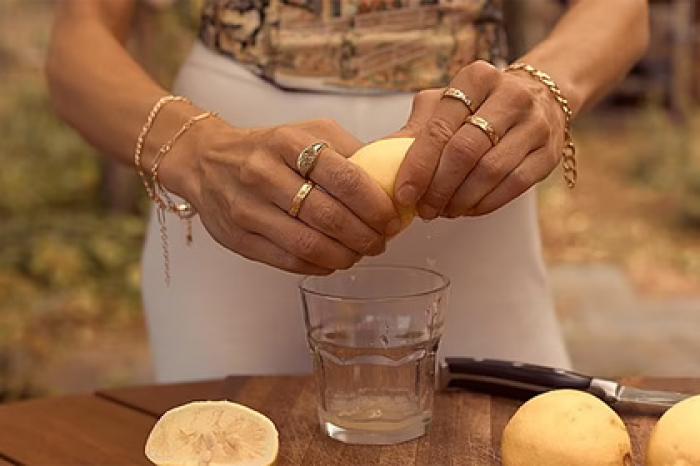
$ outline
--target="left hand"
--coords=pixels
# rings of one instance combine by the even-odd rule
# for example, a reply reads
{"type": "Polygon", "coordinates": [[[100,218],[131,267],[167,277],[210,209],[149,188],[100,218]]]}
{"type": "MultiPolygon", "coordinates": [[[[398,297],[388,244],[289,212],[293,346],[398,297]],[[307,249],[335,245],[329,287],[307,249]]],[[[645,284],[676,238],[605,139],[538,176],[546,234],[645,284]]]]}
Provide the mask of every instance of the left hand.
{"type": "Polygon", "coordinates": [[[416,206],[420,216],[425,219],[433,219],[440,215],[450,217],[482,215],[494,211],[519,196],[548,175],[560,161],[565,126],[563,112],[544,85],[523,72],[502,72],[484,61],[477,61],[463,68],[449,85],[462,90],[471,100],[475,114],[484,118],[491,124],[500,138],[500,142],[493,147],[488,137],[479,128],[464,122],[470,112],[463,102],[452,98],[442,98],[442,88],[420,92],[414,100],[412,113],[407,124],[397,135],[416,137],[397,175],[395,196],[399,204],[406,207],[416,206]]]}

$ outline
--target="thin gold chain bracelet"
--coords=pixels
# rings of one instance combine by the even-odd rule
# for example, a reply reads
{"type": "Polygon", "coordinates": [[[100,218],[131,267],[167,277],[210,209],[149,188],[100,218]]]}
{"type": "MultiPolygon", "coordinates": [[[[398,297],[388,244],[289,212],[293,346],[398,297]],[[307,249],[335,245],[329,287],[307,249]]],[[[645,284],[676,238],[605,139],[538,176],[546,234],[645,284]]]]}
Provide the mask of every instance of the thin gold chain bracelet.
{"type": "MultiPolygon", "coordinates": [[[[151,177],[151,185],[155,188],[156,197],[155,201],[158,207],[175,214],[181,219],[188,220],[196,214],[196,211],[188,201],[179,204],[173,200],[168,191],[159,181],[158,173],[161,163],[165,157],[171,150],[178,139],[197,123],[207,118],[217,116],[217,114],[212,112],[205,112],[187,120],[171,139],[161,146],[155,157],[150,173],[151,177]]],[[[188,243],[191,243],[191,233],[188,233],[188,243]]]]}
{"type": "Polygon", "coordinates": [[[169,95],[160,98],[154,105],[149,113],[143,126],[138,136],[134,153],[134,163],[148,196],[155,204],[157,217],[160,228],[161,245],[163,252],[164,277],[166,285],[170,285],[170,262],[168,238],[166,219],[166,212],[172,212],[186,223],[186,239],[189,246],[192,241],[192,217],[197,213],[189,202],[177,203],[173,200],[166,188],[161,184],[158,178],[158,170],[163,159],[170,151],[179,138],[198,122],[216,114],[206,112],[188,119],[173,137],[160,147],[156,154],[148,177],[142,163],[142,157],[145,141],[159,113],[168,104],[176,101],[192,104],[187,98],[173,95],[169,95]]]}
{"type": "Polygon", "coordinates": [[[192,206],[187,202],[180,204],[175,203],[160,182],[158,178],[158,172],[161,162],[170,151],[179,138],[198,122],[210,117],[217,116],[212,112],[205,112],[196,116],[192,117],[187,121],[183,125],[175,134],[171,139],[161,146],[155,157],[150,171],[151,179],[151,184],[155,189],[156,194],[162,195],[156,201],[157,205],[162,205],[165,209],[175,214],[182,219],[191,218],[196,212],[192,206]]]}
{"type": "Polygon", "coordinates": [[[162,162],[178,140],[182,136],[198,122],[217,115],[211,112],[205,112],[188,119],[176,133],[165,143],[161,146],[156,155],[150,171],[151,181],[155,194],[154,201],[156,205],[158,222],[159,222],[164,271],[165,284],[169,286],[171,280],[169,246],[166,218],[165,212],[171,212],[178,216],[186,224],[186,242],[189,246],[192,242],[192,218],[197,212],[189,202],[177,203],[173,200],[168,191],[159,181],[158,172],[162,162]]]}
{"type": "Polygon", "coordinates": [[[578,177],[577,169],[576,151],[571,132],[571,122],[573,115],[568,99],[563,95],[560,89],[553,79],[548,74],[529,65],[521,62],[517,62],[508,66],[505,71],[524,71],[539,81],[546,86],[562,110],[565,117],[564,140],[564,146],[562,149],[562,160],[563,176],[566,183],[569,188],[575,188],[578,177]]]}

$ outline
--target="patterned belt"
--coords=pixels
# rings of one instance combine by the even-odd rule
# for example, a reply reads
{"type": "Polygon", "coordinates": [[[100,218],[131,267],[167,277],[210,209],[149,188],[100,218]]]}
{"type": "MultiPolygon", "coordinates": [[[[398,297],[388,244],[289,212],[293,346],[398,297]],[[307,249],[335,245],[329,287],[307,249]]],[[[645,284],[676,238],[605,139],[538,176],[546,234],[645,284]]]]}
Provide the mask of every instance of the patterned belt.
{"type": "Polygon", "coordinates": [[[474,60],[483,59],[499,64],[505,55],[505,41],[500,0],[342,0],[206,0],[203,10],[200,34],[201,41],[211,48],[230,57],[283,88],[338,91],[359,90],[413,91],[431,87],[442,87],[463,66],[474,60]]]}

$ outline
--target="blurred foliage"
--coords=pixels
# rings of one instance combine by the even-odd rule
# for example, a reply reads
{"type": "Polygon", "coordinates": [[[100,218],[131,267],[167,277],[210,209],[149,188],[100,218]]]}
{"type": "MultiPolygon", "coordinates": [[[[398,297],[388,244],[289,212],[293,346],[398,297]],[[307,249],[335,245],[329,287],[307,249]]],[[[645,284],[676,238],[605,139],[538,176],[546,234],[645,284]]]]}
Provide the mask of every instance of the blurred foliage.
{"type": "Polygon", "coordinates": [[[73,344],[83,329],[108,325],[133,325],[140,320],[139,258],[144,232],[143,215],[111,214],[102,207],[100,198],[101,162],[99,156],[71,130],[59,121],[50,110],[47,95],[39,80],[28,79],[13,84],[0,106],[3,145],[0,153],[0,215],[0,354],[0,399],[13,398],[44,391],[31,377],[60,348],[73,344]]]}
{"type": "Polygon", "coordinates": [[[175,0],[171,2],[164,2],[169,8],[141,8],[137,14],[134,37],[136,54],[143,66],[148,70],[149,74],[166,87],[170,87],[179,67],[197,32],[199,25],[199,12],[204,0],[175,0]]]}
{"type": "MultiPolygon", "coordinates": [[[[41,67],[48,40],[51,1],[38,0],[30,3],[5,0],[0,7],[0,77],[4,81],[0,91],[0,257],[0,401],[47,393],[54,387],[41,376],[53,360],[100,332],[125,332],[142,326],[140,295],[140,257],[145,228],[146,199],[139,190],[140,209],[132,213],[116,213],[109,210],[104,198],[103,179],[111,166],[74,131],[58,119],[52,111],[41,67]]],[[[166,86],[170,84],[196,30],[195,0],[183,0],[164,10],[144,7],[140,10],[133,50],[153,76],[166,86]]],[[[105,381],[116,379],[114,374],[104,374],[105,381]]],[[[119,376],[121,383],[129,379],[119,376]]]]}
{"type": "Polygon", "coordinates": [[[697,111],[684,122],[675,121],[659,107],[652,106],[629,113],[611,112],[596,112],[586,116],[577,122],[574,134],[578,149],[580,183],[572,192],[562,186],[559,173],[550,177],[540,188],[540,215],[545,253],[550,263],[585,263],[606,262],[621,265],[642,292],[679,295],[700,292],[700,132],[700,115],[697,111]]]}
{"type": "Polygon", "coordinates": [[[677,121],[658,106],[651,105],[636,114],[633,123],[634,127],[627,128],[630,140],[629,144],[630,154],[622,163],[622,173],[627,175],[631,181],[638,185],[653,189],[661,196],[667,197],[671,203],[669,207],[680,227],[696,230],[700,228],[700,142],[697,135],[700,128],[700,115],[692,113],[687,121],[677,121]]]}
{"type": "Polygon", "coordinates": [[[95,151],[85,144],[75,132],[67,129],[52,113],[46,92],[40,80],[32,79],[9,83],[3,88],[2,103],[0,107],[0,121],[3,127],[3,143],[0,159],[3,169],[0,173],[0,216],[21,216],[43,210],[62,208],[95,208],[99,199],[100,169],[95,151]]]}
{"type": "Polygon", "coordinates": [[[650,105],[637,114],[632,127],[627,129],[628,132],[637,133],[639,137],[630,141],[630,149],[634,151],[624,165],[624,171],[633,182],[663,191],[677,188],[690,159],[690,135],[687,126],[673,121],[666,112],[658,106],[650,105]]]}

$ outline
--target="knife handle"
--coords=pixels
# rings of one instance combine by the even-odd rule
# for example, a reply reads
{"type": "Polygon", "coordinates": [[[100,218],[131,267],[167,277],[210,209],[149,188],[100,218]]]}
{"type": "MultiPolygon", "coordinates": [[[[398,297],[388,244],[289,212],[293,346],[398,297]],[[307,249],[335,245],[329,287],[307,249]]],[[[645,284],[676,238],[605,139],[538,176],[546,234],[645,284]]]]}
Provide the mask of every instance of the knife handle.
{"type": "Polygon", "coordinates": [[[592,377],[561,369],[516,362],[489,359],[461,358],[450,357],[445,359],[445,368],[448,372],[446,388],[458,388],[478,391],[501,396],[522,399],[526,399],[549,390],[558,389],[569,389],[588,390],[591,384],[592,377]]]}

